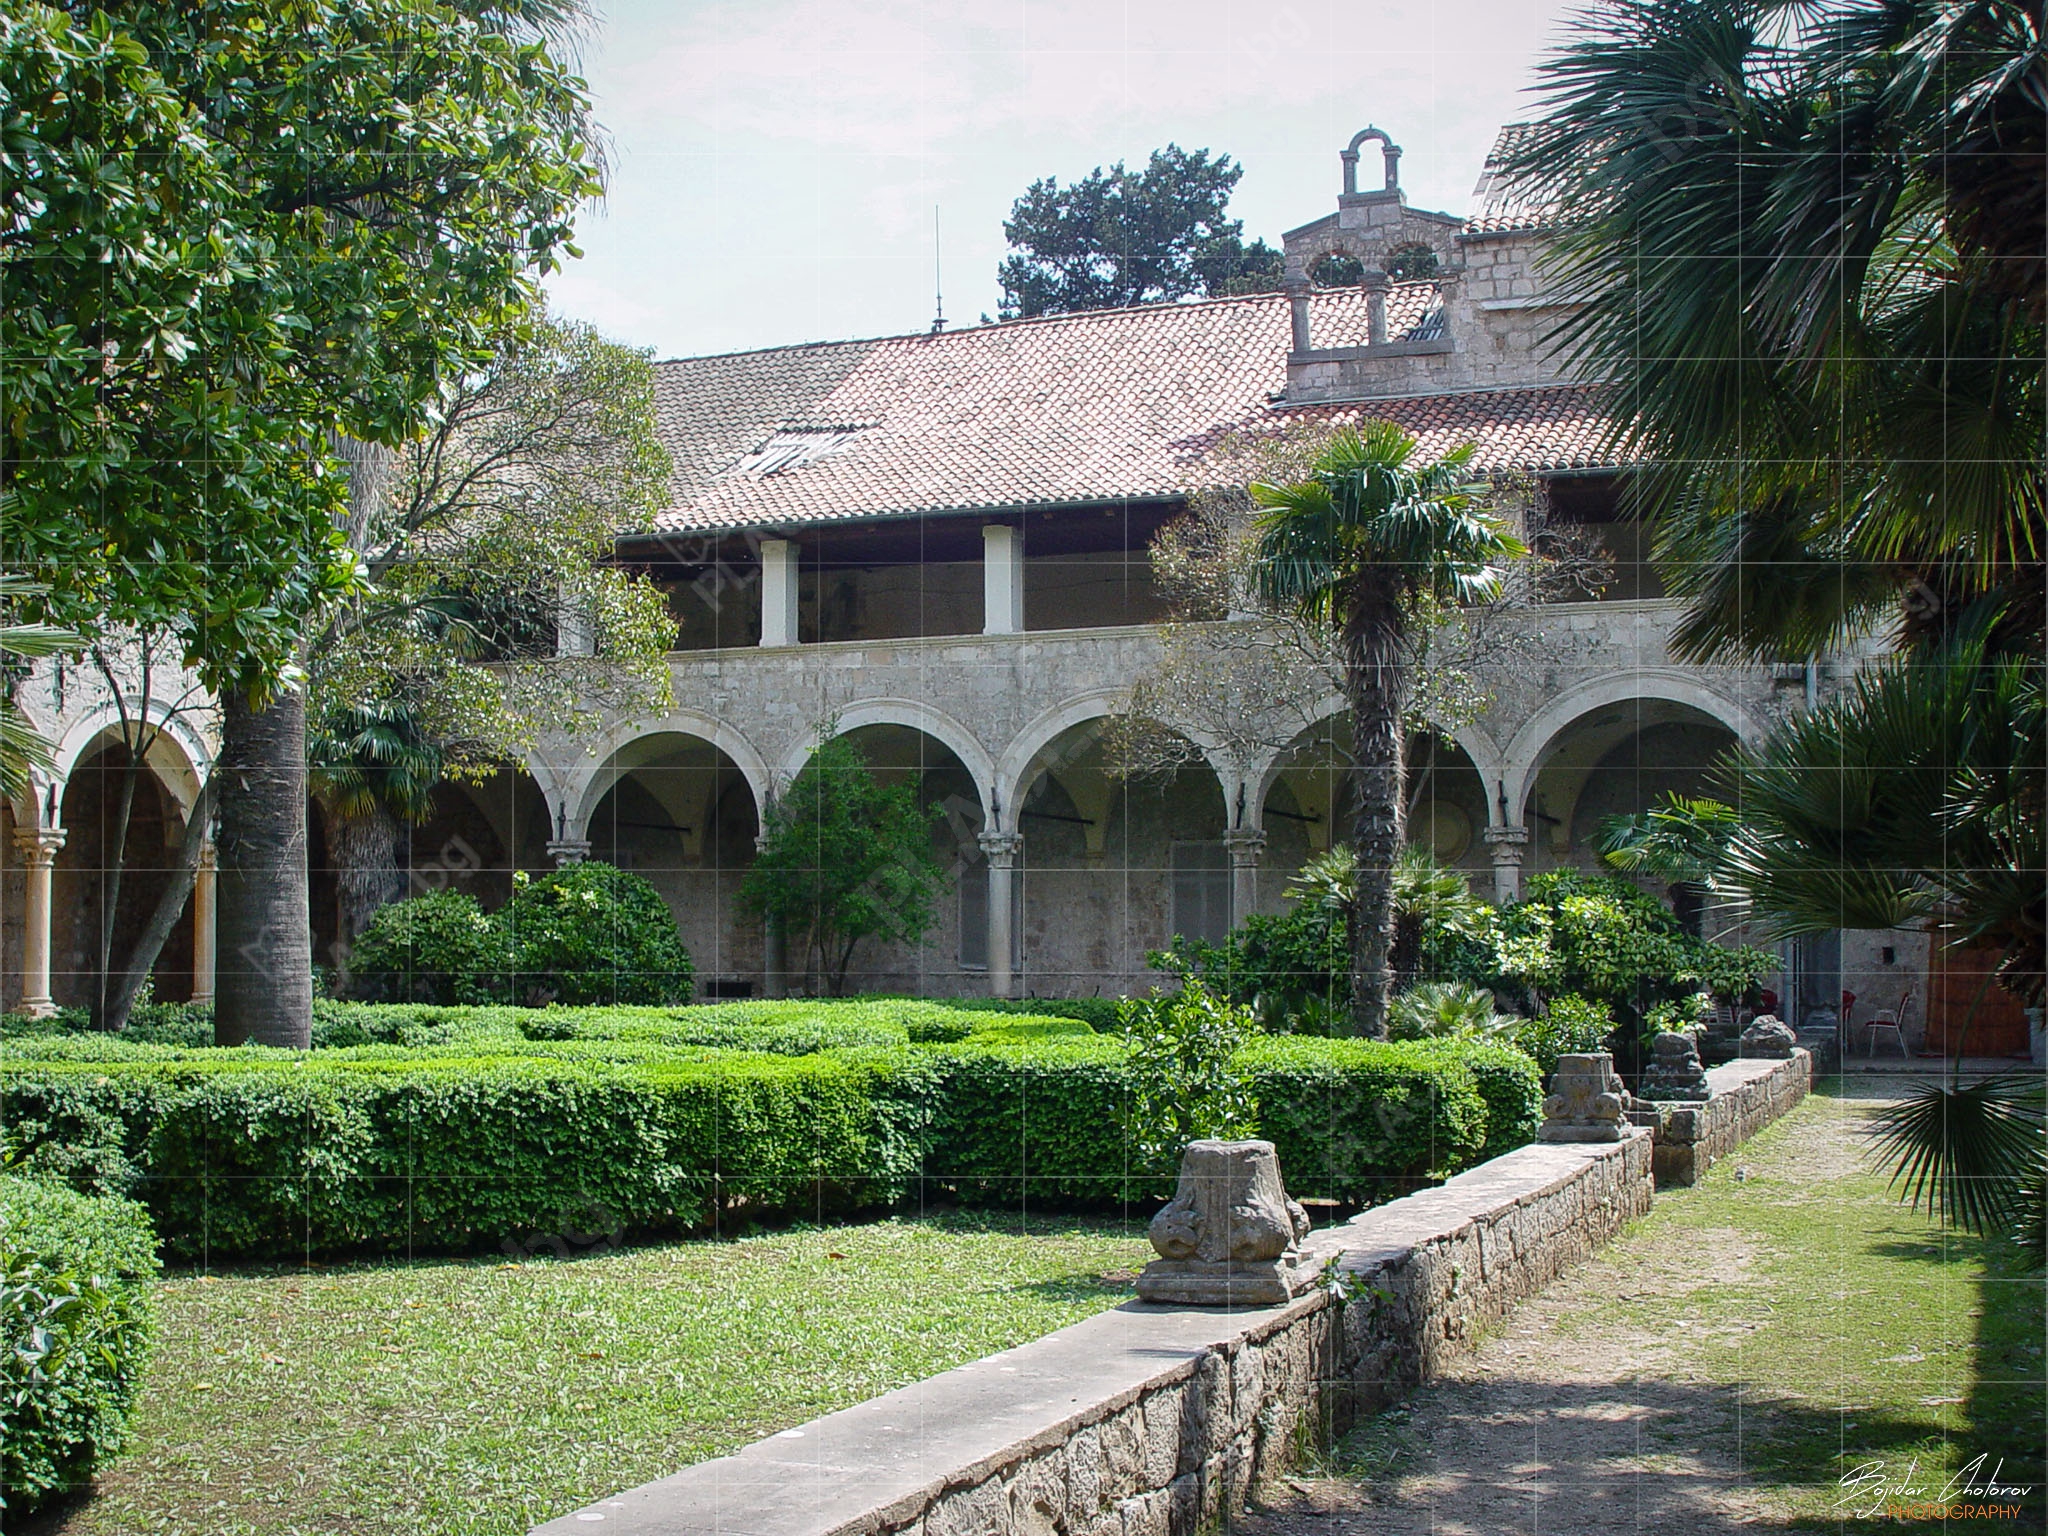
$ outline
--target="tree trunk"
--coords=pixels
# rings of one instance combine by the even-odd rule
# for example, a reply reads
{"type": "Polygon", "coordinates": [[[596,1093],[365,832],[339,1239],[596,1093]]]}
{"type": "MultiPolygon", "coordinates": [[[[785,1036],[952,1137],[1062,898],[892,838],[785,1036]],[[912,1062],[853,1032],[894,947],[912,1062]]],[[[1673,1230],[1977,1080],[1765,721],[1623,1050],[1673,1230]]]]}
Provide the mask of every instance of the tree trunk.
{"type": "Polygon", "coordinates": [[[95,983],[88,1017],[92,1029],[105,1031],[121,1027],[109,1017],[114,979],[112,975],[113,946],[126,854],[138,778],[144,769],[140,731],[123,730],[128,739],[114,819],[103,854],[103,867],[99,872],[100,921],[95,956],[95,983]]]}
{"type": "Polygon", "coordinates": [[[1350,913],[1351,1021],[1355,1033],[1370,1038],[1386,1038],[1393,977],[1390,961],[1394,927],[1393,870],[1402,848],[1405,821],[1403,712],[1406,682],[1405,626],[1398,592],[1388,574],[1369,568],[1356,579],[1347,608],[1343,639],[1346,681],[1353,726],[1353,843],[1357,860],[1357,894],[1350,913]]]}
{"type": "Polygon", "coordinates": [[[326,849],[336,877],[342,948],[342,968],[346,971],[348,950],[380,908],[398,899],[404,893],[405,873],[400,867],[399,855],[406,829],[380,800],[365,813],[351,814],[327,807],[324,819],[326,849]]]}
{"type": "Polygon", "coordinates": [[[156,963],[192,892],[200,857],[213,815],[214,781],[209,778],[192,807],[172,874],[122,971],[111,982],[107,992],[104,1029],[119,1030],[126,1027],[142,987],[152,973],[156,963]]]}
{"type": "Polygon", "coordinates": [[[223,1046],[248,1042],[302,1049],[310,1045],[312,974],[306,824],[305,702],[303,692],[281,692],[258,711],[236,689],[228,689],[223,699],[222,752],[215,773],[219,785],[216,1041],[223,1046]]]}

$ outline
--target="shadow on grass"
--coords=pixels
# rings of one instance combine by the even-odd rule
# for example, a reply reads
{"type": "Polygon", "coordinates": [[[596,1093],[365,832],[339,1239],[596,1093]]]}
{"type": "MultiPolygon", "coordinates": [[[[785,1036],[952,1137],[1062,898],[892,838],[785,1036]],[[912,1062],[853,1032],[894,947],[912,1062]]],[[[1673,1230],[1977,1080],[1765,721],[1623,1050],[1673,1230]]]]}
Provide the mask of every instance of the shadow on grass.
{"type": "MultiPolygon", "coordinates": [[[[1341,1481],[1320,1486],[1299,1484],[1242,1524],[1246,1536],[1286,1536],[1334,1530],[1392,1536],[1437,1532],[1447,1520],[1472,1531],[1590,1533],[1682,1532],[1690,1536],[1727,1536],[1769,1529],[1847,1532],[1981,1529],[2039,1531],[2044,1511],[2037,1430],[2033,1465],[2023,1471],[2009,1460],[2001,1484],[2032,1483],[2026,1495],[1998,1497],[2018,1517],[1962,1524],[1902,1516],[1902,1507],[1942,1498],[1946,1476],[1926,1473],[1927,1453],[1951,1438],[1932,1415],[1867,1410],[1830,1411],[1792,1400],[1759,1400],[1737,1387],[1702,1387],[1670,1382],[1576,1383],[1492,1374],[1481,1381],[1446,1384],[1428,1432],[1411,1415],[1417,1399],[1361,1421],[1331,1452],[1320,1470],[1341,1481]],[[1795,1502],[1802,1513],[1775,1517],[1767,1508],[1795,1502]],[[1369,1512],[1365,1524],[1335,1522],[1331,1517],[1369,1512]]],[[[1988,1452],[1983,1478],[2022,1427],[2009,1424],[1959,1460],[1988,1452]]],[[[1992,1499],[1950,1489],[1947,1498],[1982,1504],[1992,1499]]]]}

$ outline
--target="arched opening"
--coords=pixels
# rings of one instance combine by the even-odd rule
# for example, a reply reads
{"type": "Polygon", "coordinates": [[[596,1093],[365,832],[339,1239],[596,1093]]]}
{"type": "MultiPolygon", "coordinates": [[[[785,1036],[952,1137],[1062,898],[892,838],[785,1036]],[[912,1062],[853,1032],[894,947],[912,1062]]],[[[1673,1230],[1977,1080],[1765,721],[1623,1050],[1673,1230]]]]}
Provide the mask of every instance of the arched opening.
{"type": "Polygon", "coordinates": [[[1028,990],[1041,995],[1138,994],[1161,979],[1145,965],[1146,953],[1166,947],[1176,934],[1214,942],[1228,932],[1232,919],[1232,868],[1225,838],[1230,816],[1215,772],[1192,745],[1156,771],[1129,773],[1104,734],[1104,718],[1069,725],[1039,749],[1018,781],[1017,825],[1024,839],[1021,913],[1023,972],[1028,990]]]}
{"type": "Polygon", "coordinates": [[[1595,842],[1601,822],[1610,815],[1637,813],[1661,802],[1668,792],[1692,796],[1706,793],[1712,769],[1739,740],[1731,727],[1692,704],[1654,697],[1637,697],[1599,706],[1580,715],[1553,735],[1538,757],[1523,809],[1530,836],[1525,867],[1530,874],[1564,868],[1603,872],[1595,842]]]}
{"type": "Polygon", "coordinates": [[[652,883],[667,902],[698,971],[698,996],[709,998],[759,995],[763,965],[759,926],[735,918],[736,891],[754,857],[760,817],[747,779],[729,754],[699,736],[666,730],[636,738],[614,752],[590,788],[597,796],[585,823],[591,859],[638,873],[652,883]]]}
{"type": "MultiPolygon", "coordinates": [[[[1348,715],[1338,713],[1305,732],[1281,757],[1269,778],[1261,821],[1267,837],[1260,881],[1260,910],[1276,910],[1288,878],[1311,858],[1350,836],[1350,810],[1345,781],[1350,768],[1351,725],[1348,715]]],[[[1431,733],[1415,733],[1406,741],[1406,820],[1408,844],[1426,849],[1439,865],[1465,873],[1477,890],[1487,888],[1480,875],[1490,867],[1482,835],[1489,821],[1486,786],[1469,753],[1456,741],[1431,733]]]]}
{"type": "Polygon", "coordinates": [[[443,781],[434,788],[431,815],[410,833],[407,893],[415,896],[450,888],[469,891],[486,910],[494,910],[510,898],[515,871],[544,872],[554,867],[546,846],[555,833],[546,798],[537,781],[521,767],[507,765],[480,782],[443,781]]]}
{"type": "MultiPolygon", "coordinates": [[[[884,786],[912,785],[920,808],[932,814],[931,849],[947,879],[934,904],[934,922],[919,944],[866,941],[855,952],[847,984],[849,992],[891,991],[928,995],[978,994],[984,990],[988,968],[988,864],[978,840],[986,822],[977,778],[959,752],[933,734],[909,724],[871,720],[840,732],[858,749],[884,786]]],[[[793,972],[801,974],[815,962],[792,945],[788,957],[793,972]]],[[[809,991],[824,991],[825,979],[811,970],[804,984],[809,991]]]]}
{"type": "Polygon", "coordinates": [[[1313,286],[1319,289],[1345,289],[1358,287],[1366,270],[1363,261],[1357,257],[1342,251],[1331,251],[1319,257],[1309,265],[1307,274],[1313,286]]]}
{"type": "MultiPolygon", "coordinates": [[[[90,1007],[99,982],[102,927],[112,906],[111,964],[124,966],[171,879],[185,833],[185,810],[163,776],[157,756],[174,749],[160,736],[137,773],[125,838],[120,833],[120,800],[132,757],[119,739],[104,739],[88,747],[66,777],[60,804],[60,822],[67,836],[52,865],[51,996],[62,1007],[90,1007]]],[[[152,970],[152,992],[157,1001],[187,1001],[192,995],[194,937],[189,897],[152,970]]]]}

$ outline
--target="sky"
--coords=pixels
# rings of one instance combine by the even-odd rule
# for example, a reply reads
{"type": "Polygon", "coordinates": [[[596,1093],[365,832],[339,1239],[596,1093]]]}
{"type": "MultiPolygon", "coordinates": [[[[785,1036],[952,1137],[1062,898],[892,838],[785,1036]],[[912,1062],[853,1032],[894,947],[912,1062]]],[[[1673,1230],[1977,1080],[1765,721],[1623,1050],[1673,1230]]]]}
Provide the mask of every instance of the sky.
{"type": "MultiPolygon", "coordinates": [[[[1498,125],[1533,114],[1535,68],[1573,0],[1367,0],[1351,5],[1248,0],[610,0],[583,62],[611,148],[607,195],[579,219],[580,258],[547,283],[554,308],[664,358],[926,330],[933,319],[936,277],[949,325],[971,324],[998,307],[1003,218],[1031,181],[1051,174],[1064,184],[1121,159],[1137,167],[1166,142],[1230,154],[1245,168],[1230,209],[1247,236],[1268,239],[1333,210],[1340,183],[1339,149],[1368,122],[1388,130],[1402,147],[1401,180],[1411,205],[1462,213],[1498,125]]],[[[1378,185],[1378,157],[1365,155],[1360,185],[1378,185]]]]}

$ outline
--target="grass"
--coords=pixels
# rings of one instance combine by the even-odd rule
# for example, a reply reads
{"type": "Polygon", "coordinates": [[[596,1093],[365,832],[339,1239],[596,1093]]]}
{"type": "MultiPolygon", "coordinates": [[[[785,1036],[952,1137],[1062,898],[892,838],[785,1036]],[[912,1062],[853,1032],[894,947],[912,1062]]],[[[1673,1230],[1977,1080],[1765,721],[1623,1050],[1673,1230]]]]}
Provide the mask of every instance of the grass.
{"type": "Polygon", "coordinates": [[[2040,1531],[2047,1490],[2043,1283],[2008,1242],[1956,1235],[1899,1203],[1869,1156],[1873,1102],[1821,1092],[1750,1142],[1691,1189],[1660,1189],[1653,1212],[1490,1333],[1473,1384],[1424,1390],[1400,1408],[1365,1420],[1331,1453],[1329,1467],[1408,1507],[1495,1486],[1548,1487],[1550,1519],[1576,1533],[1583,1493],[1604,1497],[1616,1509],[1667,1503],[1719,1530],[1735,1527],[1690,1497],[1722,1488],[1771,1529],[1926,1531],[1962,1528],[1919,1517],[1918,1509],[1966,1479],[2032,1487],[2023,1498],[1962,1500],[2023,1505],[2020,1522],[1980,1521],[1968,1527],[2040,1531]],[[1577,1424],[1619,1418],[1641,1424],[1641,1438],[1595,1451],[1574,1445],[1577,1424]],[[1449,1430],[1474,1401],[1510,1424],[1490,1439],[1449,1430]]]}
{"type": "Polygon", "coordinates": [[[1687,1292],[1680,1304],[1614,1297],[1605,1310],[1613,1325],[1679,1335],[1677,1361],[1699,1384],[1733,1388],[1740,1458],[1750,1478],[1769,1486],[1784,1517],[1828,1530],[1875,1502],[1878,1480],[1910,1478],[1933,1494],[1982,1455],[1985,1476],[2002,1460],[2010,1483],[2032,1484],[2031,1511],[2041,1512],[2044,1480],[2044,1325],[2042,1276],[2025,1272],[2010,1244],[1950,1233],[1897,1201],[1863,1150],[1874,1103],[1821,1095],[1741,1149],[1693,1190],[1661,1193],[1656,1210],[1610,1256],[1616,1267],[1628,1266],[1631,1245],[1674,1245],[1700,1253],[1748,1250],[1739,1273],[1687,1292]],[[1831,1117],[1835,1135],[1814,1134],[1831,1117]]]}
{"type": "Polygon", "coordinates": [[[38,1535],[321,1533],[500,1536],[782,1428],[1069,1324],[1123,1300],[1147,1251],[1138,1226],[1099,1221],[944,1216],[642,1248],[571,1259],[447,1262],[177,1275],[161,1285],[158,1343],[129,1455],[101,1478],[92,1496],[38,1523],[38,1535]]]}

